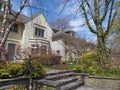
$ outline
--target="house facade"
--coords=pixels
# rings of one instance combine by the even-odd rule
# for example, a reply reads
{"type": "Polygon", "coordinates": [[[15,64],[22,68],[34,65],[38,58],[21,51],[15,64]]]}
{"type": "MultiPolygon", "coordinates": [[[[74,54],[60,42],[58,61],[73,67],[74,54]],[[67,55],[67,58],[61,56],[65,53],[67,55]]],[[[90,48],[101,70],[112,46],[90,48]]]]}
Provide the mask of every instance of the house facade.
{"type": "Polygon", "coordinates": [[[39,51],[43,54],[48,54],[49,50],[51,49],[52,41],[52,35],[53,31],[45,18],[41,12],[39,13],[38,13],[32,17],[32,20],[31,18],[26,21],[24,25],[25,25],[25,26],[22,37],[21,44],[22,48],[25,48],[30,47],[34,53],[35,50],[36,52],[35,48],[40,48],[38,49],[42,51],[39,51]]]}
{"type": "MultiPolygon", "coordinates": [[[[47,21],[44,16],[40,11],[39,13],[38,13],[31,17],[27,17],[23,15],[19,15],[19,16],[15,24],[11,27],[9,35],[7,40],[6,47],[7,52],[9,56],[7,57],[11,60],[14,60],[19,58],[20,59],[22,58],[20,54],[22,48],[23,51],[24,50],[29,48],[31,49],[30,51],[34,53],[38,50],[35,50],[39,48],[39,52],[41,52],[43,54],[48,54],[51,49],[52,51],[51,45],[52,47],[52,37],[53,31],[47,21]]],[[[0,1],[0,29],[2,28],[2,24],[4,12],[5,3],[4,1],[0,1]]],[[[8,15],[8,20],[7,25],[11,21],[12,15],[8,15]]],[[[1,59],[4,59],[3,55],[0,56],[2,56],[1,59]]],[[[15,13],[13,10],[12,13],[15,13]]]]}

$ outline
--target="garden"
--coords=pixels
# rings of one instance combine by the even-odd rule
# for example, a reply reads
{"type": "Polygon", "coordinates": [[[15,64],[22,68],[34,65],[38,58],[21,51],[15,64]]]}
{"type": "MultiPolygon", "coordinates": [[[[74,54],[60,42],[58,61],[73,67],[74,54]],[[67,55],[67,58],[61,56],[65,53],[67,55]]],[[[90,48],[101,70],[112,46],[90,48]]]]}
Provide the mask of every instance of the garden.
{"type": "MultiPolygon", "coordinates": [[[[29,73],[30,73],[29,69],[29,65],[27,60],[23,60],[25,61],[21,63],[13,63],[12,61],[2,62],[1,60],[0,65],[0,78],[3,79],[9,78],[24,77],[29,77],[29,73]]],[[[39,78],[43,77],[46,73],[46,72],[43,66],[40,62],[39,60],[33,60],[31,61],[32,67],[31,66],[32,70],[32,73],[33,71],[32,76],[34,78],[39,78]]]]}
{"type": "MultiPolygon", "coordinates": [[[[72,70],[78,73],[87,73],[91,75],[98,76],[105,76],[116,77],[120,77],[119,74],[120,76],[120,67],[119,65],[116,69],[116,64],[115,66],[114,61],[110,60],[109,59],[109,63],[105,64],[108,66],[106,67],[102,67],[100,64],[99,66],[98,55],[96,52],[87,52],[83,54],[80,58],[78,63],[71,62],[71,63],[66,62],[62,63],[60,62],[60,57],[57,57],[53,55],[51,56],[52,55],[45,56],[47,55],[38,54],[40,55],[32,55],[36,57],[37,57],[37,58],[31,61],[32,77],[35,78],[42,78],[46,73],[45,68],[54,69],[55,69],[72,70]],[[59,63],[56,63],[58,62],[59,60],[59,63]],[[56,62],[54,62],[55,60],[56,62]]],[[[8,78],[25,77],[29,77],[29,72],[30,74],[29,67],[29,60],[23,60],[23,62],[21,63],[13,63],[12,61],[8,61],[6,62],[0,61],[0,78],[3,79],[8,78]]]]}
{"type": "Polygon", "coordinates": [[[50,64],[44,64],[44,67],[52,69],[61,69],[66,70],[64,69],[68,70],[72,69],[73,70],[77,73],[87,73],[91,75],[98,76],[103,76],[116,77],[120,77],[120,68],[119,64],[117,67],[114,60],[109,60],[107,64],[106,63],[106,67],[103,67],[99,64],[98,55],[96,52],[87,52],[83,54],[80,58],[78,63],[71,62],[67,63],[69,62],[65,62],[60,64],[54,64],[56,65],[50,64]]]}

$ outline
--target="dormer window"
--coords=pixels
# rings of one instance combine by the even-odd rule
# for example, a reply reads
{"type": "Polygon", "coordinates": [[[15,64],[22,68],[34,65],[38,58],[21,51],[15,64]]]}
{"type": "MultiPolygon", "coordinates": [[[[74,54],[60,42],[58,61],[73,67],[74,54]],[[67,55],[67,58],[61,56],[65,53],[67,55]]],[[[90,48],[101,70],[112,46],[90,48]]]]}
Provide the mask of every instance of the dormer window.
{"type": "Polygon", "coordinates": [[[12,32],[18,33],[18,24],[14,24],[14,26],[13,24],[10,30],[12,32]]]}

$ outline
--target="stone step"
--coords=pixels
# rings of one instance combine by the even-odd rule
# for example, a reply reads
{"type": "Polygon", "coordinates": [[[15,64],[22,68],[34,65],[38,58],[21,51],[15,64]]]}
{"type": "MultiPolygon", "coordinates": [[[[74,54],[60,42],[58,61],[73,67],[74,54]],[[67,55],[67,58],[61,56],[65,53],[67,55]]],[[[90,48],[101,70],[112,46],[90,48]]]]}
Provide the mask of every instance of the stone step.
{"type": "Polygon", "coordinates": [[[57,88],[64,85],[74,82],[78,80],[78,77],[68,77],[70,78],[61,79],[56,81],[48,80],[45,79],[36,81],[37,83],[41,83],[45,85],[46,85],[57,88]]]}
{"type": "Polygon", "coordinates": [[[74,72],[71,70],[55,70],[51,71],[48,71],[46,75],[46,76],[59,74],[67,73],[74,72]]]}
{"type": "Polygon", "coordinates": [[[45,79],[50,80],[57,80],[65,78],[72,76],[75,76],[75,74],[70,72],[71,73],[65,73],[53,75],[46,76],[45,79]]]}
{"type": "Polygon", "coordinates": [[[57,87],[59,87],[70,83],[75,82],[78,80],[78,77],[67,77],[69,78],[60,79],[62,80],[57,80],[58,83],[57,87]]]}
{"type": "Polygon", "coordinates": [[[57,90],[73,90],[83,85],[83,82],[81,81],[77,81],[75,82],[74,82],[64,85],[57,90]]]}

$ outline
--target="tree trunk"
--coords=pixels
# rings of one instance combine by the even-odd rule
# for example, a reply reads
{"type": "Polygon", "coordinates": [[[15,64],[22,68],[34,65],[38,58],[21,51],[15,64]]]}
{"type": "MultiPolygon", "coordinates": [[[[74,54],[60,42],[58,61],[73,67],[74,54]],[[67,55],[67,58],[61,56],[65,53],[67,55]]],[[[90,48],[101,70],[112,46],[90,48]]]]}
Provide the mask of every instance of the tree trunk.
{"type": "Polygon", "coordinates": [[[33,83],[32,74],[33,74],[31,60],[32,62],[32,58],[30,54],[29,57],[28,61],[29,69],[29,81],[30,79],[29,86],[29,90],[33,90],[33,83]]]}
{"type": "Polygon", "coordinates": [[[105,36],[100,35],[100,37],[98,34],[98,38],[97,40],[98,46],[97,44],[98,47],[97,48],[98,56],[99,54],[98,60],[100,64],[100,65],[104,67],[105,66],[108,59],[108,51],[106,45],[105,46],[106,40],[105,36]]]}

